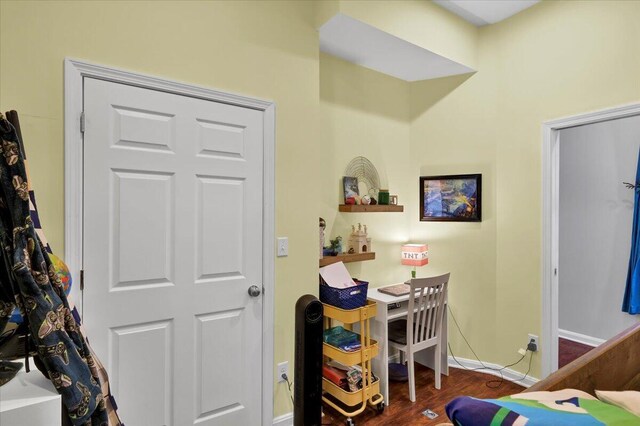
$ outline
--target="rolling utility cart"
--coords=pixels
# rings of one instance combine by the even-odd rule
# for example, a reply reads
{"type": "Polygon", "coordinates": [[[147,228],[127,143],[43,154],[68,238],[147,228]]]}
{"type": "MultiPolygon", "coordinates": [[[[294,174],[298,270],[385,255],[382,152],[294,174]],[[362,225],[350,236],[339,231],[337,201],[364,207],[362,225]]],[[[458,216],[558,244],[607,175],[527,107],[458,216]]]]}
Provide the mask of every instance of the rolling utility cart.
{"type": "Polygon", "coordinates": [[[334,320],[342,323],[345,329],[350,329],[353,324],[359,324],[360,340],[361,346],[359,350],[350,352],[344,351],[327,343],[323,343],[323,353],[325,360],[333,359],[347,366],[359,365],[362,370],[362,386],[358,391],[350,392],[345,390],[323,377],[323,401],[347,417],[346,426],[355,426],[353,417],[363,412],[368,404],[374,407],[380,414],[385,410],[384,399],[380,392],[380,379],[373,380],[371,361],[378,353],[378,345],[376,341],[370,338],[370,319],[376,315],[376,302],[367,301],[364,306],[354,309],[345,310],[329,304],[324,304],[324,329],[332,328],[334,320]],[[352,407],[353,411],[347,411],[325,395],[330,395],[348,407],[352,407]]]}

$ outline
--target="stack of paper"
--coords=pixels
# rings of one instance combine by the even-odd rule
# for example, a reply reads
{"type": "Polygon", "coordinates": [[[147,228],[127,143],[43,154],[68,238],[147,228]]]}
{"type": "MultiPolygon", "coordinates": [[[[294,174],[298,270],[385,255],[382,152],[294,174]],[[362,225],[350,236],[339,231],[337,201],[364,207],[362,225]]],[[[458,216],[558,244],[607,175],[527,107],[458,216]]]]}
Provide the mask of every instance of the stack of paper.
{"type": "Polygon", "coordinates": [[[356,284],[351,277],[343,262],[339,262],[320,268],[319,273],[326,284],[331,287],[341,289],[356,286],[356,284]]]}

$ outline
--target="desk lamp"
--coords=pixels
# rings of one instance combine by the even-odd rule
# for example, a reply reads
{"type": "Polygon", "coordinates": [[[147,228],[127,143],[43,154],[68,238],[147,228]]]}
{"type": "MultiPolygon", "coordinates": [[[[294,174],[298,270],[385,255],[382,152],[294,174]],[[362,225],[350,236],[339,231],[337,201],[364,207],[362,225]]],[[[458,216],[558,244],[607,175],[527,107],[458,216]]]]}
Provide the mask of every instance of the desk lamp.
{"type": "Polygon", "coordinates": [[[401,264],[406,265],[413,266],[413,270],[411,272],[412,278],[416,278],[416,266],[423,266],[428,264],[428,246],[425,244],[403,244],[401,251],[401,264]]]}

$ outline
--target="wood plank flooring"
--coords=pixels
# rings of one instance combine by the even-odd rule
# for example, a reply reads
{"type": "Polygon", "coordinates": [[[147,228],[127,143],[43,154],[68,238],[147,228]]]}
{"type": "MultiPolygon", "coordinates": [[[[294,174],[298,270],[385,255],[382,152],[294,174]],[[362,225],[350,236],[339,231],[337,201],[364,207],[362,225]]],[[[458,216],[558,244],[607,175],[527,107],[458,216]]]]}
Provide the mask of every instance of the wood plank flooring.
{"type": "MultiPolygon", "coordinates": [[[[428,425],[432,426],[449,422],[444,409],[445,405],[451,400],[458,396],[465,395],[481,398],[495,398],[517,393],[524,391],[523,387],[505,380],[498,388],[493,389],[486,386],[487,381],[500,378],[491,375],[454,368],[449,368],[450,376],[442,376],[442,385],[440,390],[436,390],[434,386],[434,374],[431,370],[416,363],[416,402],[412,404],[409,399],[407,382],[390,382],[390,391],[391,403],[382,414],[377,414],[375,409],[369,407],[361,414],[354,418],[357,426],[363,425],[372,426],[392,425],[396,426],[413,425],[428,425]],[[428,408],[438,414],[437,418],[430,420],[421,413],[428,408]]],[[[325,403],[323,425],[345,425],[346,417],[339,414],[325,403]]]]}

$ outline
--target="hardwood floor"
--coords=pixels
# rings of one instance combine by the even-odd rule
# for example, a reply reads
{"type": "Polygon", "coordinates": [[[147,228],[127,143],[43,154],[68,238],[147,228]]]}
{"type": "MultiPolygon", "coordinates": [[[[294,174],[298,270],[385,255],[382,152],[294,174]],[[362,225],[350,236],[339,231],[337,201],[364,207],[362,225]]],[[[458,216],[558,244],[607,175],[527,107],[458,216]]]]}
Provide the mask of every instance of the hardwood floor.
{"type": "MultiPolygon", "coordinates": [[[[465,395],[481,398],[495,398],[521,392],[525,388],[506,380],[497,388],[493,389],[486,386],[487,381],[500,378],[491,375],[454,368],[449,368],[450,376],[442,376],[442,385],[440,390],[436,390],[434,386],[434,375],[432,370],[416,364],[416,402],[412,404],[409,399],[407,382],[390,382],[390,391],[391,403],[382,414],[377,414],[376,410],[369,407],[361,414],[354,418],[356,425],[378,426],[387,425],[401,426],[408,425],[436,425],[449,422],[444,409],[445,405],[451,400],[458,396],[465,395]],[[431,409],[439,416],[432,420],[421,414],[426,409],[431,409]]],[[[325,403],[323,425],[345,425],[346,417],[339,414],[325,403]]]]}
{"type": "Polygon", "coordinates": [[[558,365],[558,369],[578,358],[593,349],[594,347],[583,344],[562,338],[559,338],[558,365]]]}

